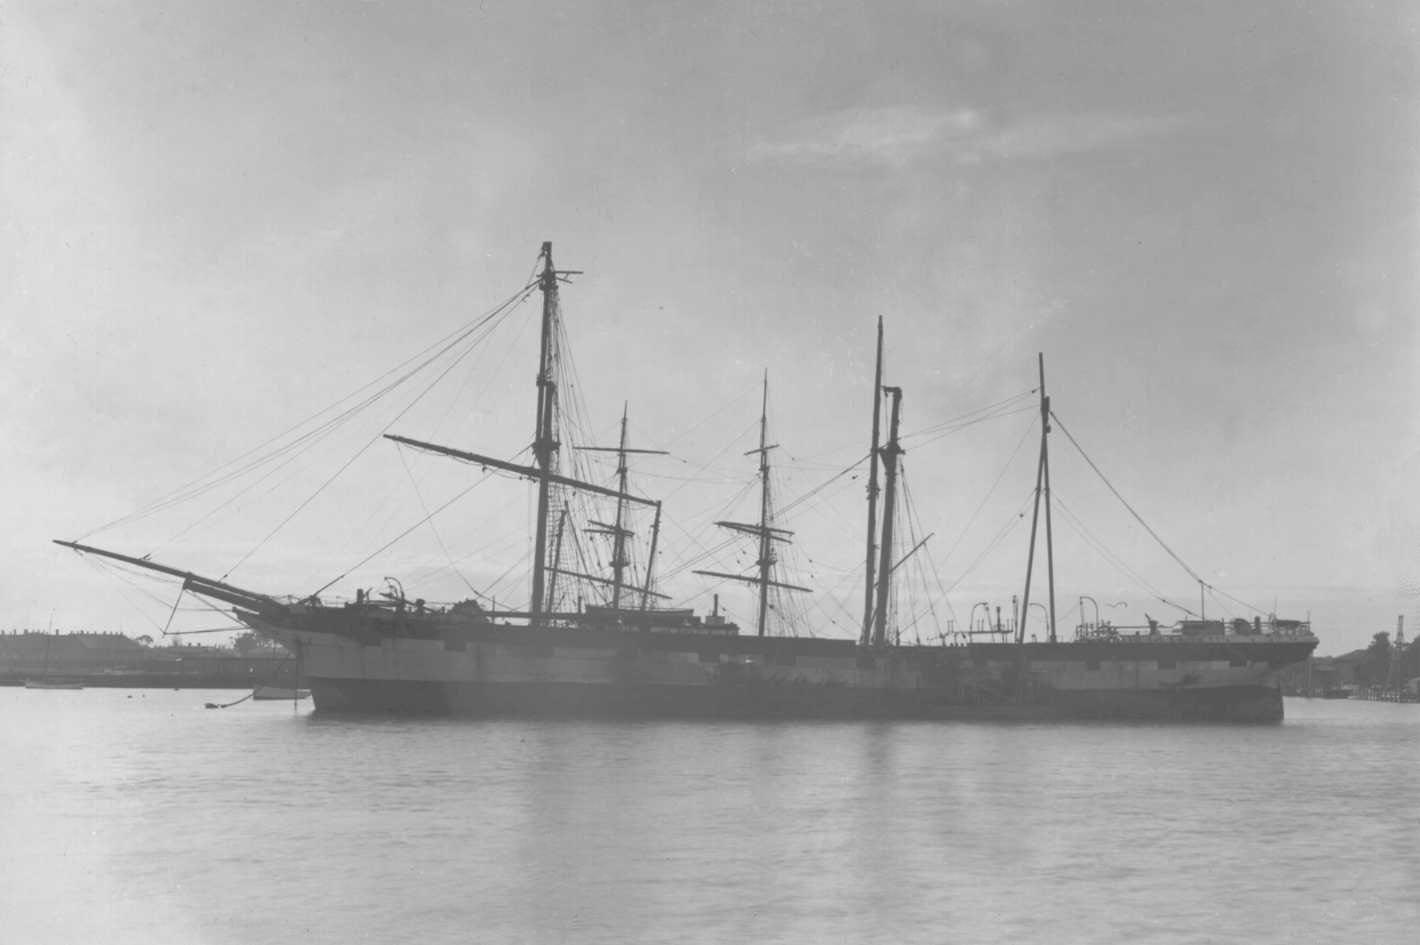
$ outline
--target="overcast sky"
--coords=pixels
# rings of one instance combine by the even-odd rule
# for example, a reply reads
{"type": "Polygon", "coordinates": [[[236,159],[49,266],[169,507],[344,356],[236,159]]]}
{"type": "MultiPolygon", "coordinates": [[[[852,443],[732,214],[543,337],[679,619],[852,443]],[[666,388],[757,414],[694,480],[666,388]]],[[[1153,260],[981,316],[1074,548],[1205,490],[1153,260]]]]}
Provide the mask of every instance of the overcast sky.
{"type": "MultiPolygon", "coordinates": [[[[1357,646],[1416,607],[1420,581],[1420,431],[1417,427],[1419,16],[1411,3],[946,2],[796,3],[8,2],[0,10],[0,359],[3,508],[0,525],[0,627],[86,626],[152,633],[165,608],[50,544],[128,514],[307,416],[468,321],[524,284],[542,240],[554,240],[558,265],[586,271],[564,294],[567,329],[595,436],[612,437],[625,399],[639,446],[673,448],[669,465],[639,487],[684,503],[684,549],[719,542],[709,523],[754,471],[748,450],[758,406],[758,378],[769,370],[772,437],[785,450],[782,504],[866,452],[874,318],[886,316],[889,382],[904,387],[904,432],[926,428],[1034,387],[1036,352],[1045,352],[1055,409],[1115,485],[1188,564],[1243,601],[1316,617],[1326,653],[1357,646]]],[[[950,584],[1017,508],[1034,478],[1027,412],[908,450],[908,482],[944,584],[950,584]],[[1003,483],[953,555],[968,521],[1004,469],[1003,483]]],[[[411,413],[398,432],[510,457],[531,439],[536,298],[469,381],[423,425],[411,413]]],[[[359,534],[352,498],[313,506],[232,575],[266,591],[305,593],[376,548],[387,533],[359,534]]],[[[1051,461],[1060,495],[1098,537],[1170,598],[1196,600],[1193,581],[1110,506],[1099,482],[1057,434],[1051,461]]],[[[189,533],[154,557],[222,574],[301,500],[294,492],[189,533]]],[[[1178,617],[1056,519],[1061,614],[1085,593],[1178,617]]],[[[848,588],[860,553],[861,480],[830,523],[796,522],[799,559],[848,588]]],[[[413,493],[431,462],[379,443],[360,458],[398,473],[396,531],[454,492],[413,493]]],[[[952,598],[958,620],[976,599],[1020,585],[1026,534],[1019,527],[952,598]]],[[[157,547],[150,534],[115,528],[93,541],[142,554],[157,547]]],[[[306,484],[319,484],[351,454],[333,446],[306,484]]],[[[167,538],[214,505],[209,496],[169,522],[167,538]]],[[[493,499],[526,517],[526,488],[493,499]]],[[[447,541],[477,515],[453,505],[447,541]]],[[[391,572],[373,563],[364,587],[391,572]]]]}

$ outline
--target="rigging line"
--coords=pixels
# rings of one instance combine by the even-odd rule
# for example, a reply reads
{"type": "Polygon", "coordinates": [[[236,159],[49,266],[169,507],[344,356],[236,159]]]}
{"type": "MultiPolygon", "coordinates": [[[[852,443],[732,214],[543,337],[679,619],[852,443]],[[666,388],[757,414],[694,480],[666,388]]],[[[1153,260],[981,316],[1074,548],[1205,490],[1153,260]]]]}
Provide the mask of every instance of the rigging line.
{"type": "MultiPolygon", "coordinates": [[[[707,523],[714,520],[723,518],[730,514],[733,509],[757,484],[754,479],[737,479],[741,484],[740,489],[731,497],[714,511],[691,516],[689,520],[692,524],[699,523],[707,523]]],[[[698,547],[704,548],[704,544],[675,520],[674,524],[698,547]]],[[[705,525],[701,524],[696,527],[704,529],[705,525]]]]}
{"type": "MultiPolygon", "coordinates": [[[[927,538],[917,542],[916,537],[923,529],[919,513],[905,474],[905,466],[900,472],[908,518],[910,540],[914,540],[914,548],[926,546],[927,538]]],[[[922,593],[927,603],[927,607],[940,636],[941,624],[936,612],[934,600],[927,589],[927,569],[923,559],[918,559],[912,563],[923,590],[922,593]]],[[[916,619],[908,626],[915,631],[916,619]]]]}
{"type": "Polygon", "coordinates": [[[939,432],[925,440],[914,444],[917,449],[921,448],[956,433],[983,422],[1002,419],[1024,413],[1034,413],[1039,408],[1034,404],[1028,403],[1015,408],[979,418],[939,432]]]}
{"type": "MultiPolygon", "coordinates": [[[[167,602],[138,585],[128,577],[127,573],[115,565],[99,562],[89,555],[79,556],[91,567],[98,571],[115,576],[121,581],[140,593],[162,606],[167,602]]],[[[151,616],[135,603],[128,593],[121,590],[119,592],[125,604],[137,614],[143,620],[161,633],[162,627],[151,616]]]]}
{"type": "Polygon", "coordinates": [[[226,629],[238,629],[247,627],[226,610],[198,596],[197,599],[199,604],[199,608],[184,608],[185,612],[189,610],[193,612],[204,610],[218,614],[229,620],[233,620],[234,626],[226,629]]]}
{"type": "Polygon", "coordinates": [[[1116,497],[1139,523],[1154,539],[1194,580],[1207,584],[1202,576],[1187,564],[1153,529],[1119,492],[1090,457],[1052,409],[1050,415],[1087,463],[1116,497]]]}
{"type": "MultiPolygon", "coordinates": [[[[332,432],[345,422],[431,362],[426,362],[410,374],[379,392],[265,456],[259,460],[212,483],[213,488],[285,453],[290,453],[283,462],[275,466],[167,540],[164,546],[172,544],[249,493],[297,460],[316,442],[332,432]],[[305,444],[300,450],[295,447],[305,444]]],[[[439,356],[447,352],[447,347],[439,356]]]]}
{"type": "MultiPolygon", "coordinates": [[[[475,327],[395,381],[337,415],[255,460],[225,475],[212,480],[200,489],[183,494],[176,494],[150,507],[149,512],[169,507],[196,497],[283,455],[289,453],[286,459],[169,539],[166,544],[170,545],[244,496],[287,467],[318,441],[331,433],[364,409],[402,384],[477,331],[482,325],[475,327]]],[[[483,340],[479,339],[452,363],[457,364],[483,340]]]]}
{"type": "Polygon", "coordinates": [[[814,496],[845,476],[851,473],[864,463],[871,455],[866,453],[850,465],[837,472],[827,480],[787,504],[780,510],[780,514],[787,514],[801,504],[814,496]]]}
{"type": "MultiPolygon", "coordinates": [[[[930,545],[924,543],[922,546],[926,563],[918,562],[916,566],[921,574],[921,582],[924,589],[924,593],[932,609],[933,618],[940,637],[941,633],[940,620],[937,616],[933,599],[927,589],[927,577],[929,573],[937,585],[943,604],[954,621],[956,614],[946,590],[942,583],[940,572],[930,545]]],[[[905,476],[903,478],[905,495],[910,514],[916,522],[915,530],[920,530],[922,526],[915,502],[907,488],[905,476]]]]}
{"type": "Polygon", "coordinates": [[[412,487],[429,523],[430,529],[444,553],[448,562],[449,567],[476,596],[482,596],[478,590],[463,574],[457,567],[451,554],[441,534],[429,513],[428,507],[416,480],[407,463],[404,447],[400,444],[396,444],[396,451],[402,465],[411,483],[412,487]]]}
{"type": "Polygon", "coordinates": [[[821,593],[807,599],[813,602],[807,606],[824,614],[825,618],[836,624],[836,618],[830,616],[825,606],[830,603],[842,611],[845,617],[851,624],[855,624],[861,620],[861,614],[856,615],[847,609],[843,601],[842,591],[849,581],[856,581],[862,579],[855,569],[851,569],[841,574],[837,582],[821,593]]]}
{"type": "Polygon", "coordinates": [[[930,603],[910,614],[908,623],[899,633],[899,637],[903,632],[911,631],[918,645],[922,645],[920,635],[916,632],[916,628],[923,618],[931,614],[938,631],[938,635],[941,636],[940,621],[936,620],[935,612],[930,603]]]}
{"type": "Polygon", "coordinates": [[[836,463],[812,462],[786,452],[788,462],[783,464],[786,469],[797,472],[836,472],[840,466],[836,463]]]}
{"type": "MultiPolygon", "coordinates": [[[[495,389],[502,378],[502,373],[511,361],[512,352],[519,350],[531,320],[525,319],[519,321],[514,335],[507,343],[502,356],[494,367],[487,372],[468,371],[440,421],[434,428],[441,431],[448,425],[450,417],[476,379],[482,384],[483,390],[495,389]]],[[[474,398],[475,404],[483,391],[479,391],[474,398]]],[[[487,334],[493,333],[491,328],[487,334]]]]}
{"type": "Polygon", "coordinates": [[[347,576],[350,572],[363,566],[404,538],[421,526],[427,521],[461,499],[484,481],[486,477],[480,479],[461,491],[430,513],[353,566],[345,570],[342,574],[331,580],[306,597],[314,597],[347,576]]]}
{"type": "Polygon", "coordinates": [[[1066,517],[1066,521],[1085,539],[1088,544],[1124,575],[1134,581],[1135,584],[1160,601],[1172,604],[1164,599],[1160,590],[1134,569],[1129,566],[1086,526],[1081,518],[1064,501],[1056,490],[1053,495],[1056,505],[1066,517]]]}
{"type": "Polygon", "coordinates": [[[1224,590],[1213,585],[1206,585],[1210,590],[1222,595],[1237,604],[1258,614],[1264,614],[1269,612],[1265,609],[1257,607],[1245,601],[1238,598],[1224,590]]]}
{"type": "Polygon", "coordinates": [[[1025,429],[1020,439],[1006,461],[996,479],[986,494],[971,515],[962,530],[957,539],[944,555],[943,567],[949,562],[952,556],[970,531],[976,520],[1004,479],[1012,464],[1032,432],[1036,430],[1036,425],[1033,421],[1025,429]]]}
{"type": "Polygon", "coordinates": [[[666,569],[661,576],[660,580],[668,580],[678,577],[686,571],[703,562],[716,559],[718,555],[741,544],[741,538],[737,535],[732,535],[715,545],[703,550],[702,553],[684,561],[678,563],[673,567],[666,569]]]}
{"type": "Polygon", "coordinates": [[[991,541],[978,556],[947,588],[948,592],[955,590],[990,553],[996,548],[1005,537],[1022,518],[1026,507],[1030,504],[1034,497],[1034,489],[1030,489],[1025,499],[991,541]]]}
{"type": "Polygon", "coordinates": [[[694,549],[690,552],[692,557],[668,564],[659,575],[658,580],[668,580],[678,576],[688,569],[701,562],[716,555],[737,543],[740,539],[735,535],[722,539],[720,543],[707,547],[695,536],[673,519],[664,519],[663,526],[668,523],[678,529],[698,550],[698,554],[694,549]]]}
{"type": "Polygon", "coordinates": [[[722,484],[737,483],[743,480],[741,476],[724,476],[716,478],[686,477],[655,473],[642,470],[637,473],[638,477],[659,479],[687,483],[712,484],[722,484]]]}
{"type": "MultiPolygon", "coordinates": [[[[935,629],[939,637],[942,636],[942,622],[937,610],[935,601],[930,594],[925,595],[927,606],[927,610],[932,619],[932,625],[935,629]]],[[[920,645],[921,640],[915,629],[920,618],[912,622],[909,628],[913,630],[914,636],[914,640],[920,645]]],[[[919,562],[918,565],[919,569],[924,569],[924,565],[919,562]]],[[[925,586],[925,574],[922,579],[925,586]]]]}
{"type": "Polygon", "coordinates": [[[494,599],[493,591],[516,569],[520,567],[528,558],[527,554],[524,555],[514,560],[504,572],[489,585],[490,597],[490,601],[494,599]]]}
{"type": "MultiPolygon", "coordinates": [[[[141,518],[159,509],[202,493],[216,484],[229,479],[231,474],[217,478],[216,482],[209,483],[214,477],[283,439],[371,387],[433,351],[437,351],[432,360],[455,345],[506,309],[516,306],[537,288],[535,280],[499,304],[473,323],[467,323],[417,352],[373,379],[286,429],[181,486],[172,493],[143,508],[108,522],[87,533],[88,537],[110,528],[141,518]]],[[[235,472],[236,476],[271,457],[263,457],[235,472]]],[[[410,374],[388,386],[376,398],[404,381],[410,374]]],[[[281,447],[272,455],[277,455],[289,447],[281,447]]]]}
{"type": "Polygon", "coordinates": [[[178,610],[178,606],[182,600],[184,587],[180,585],[178,593],[175,598],[173,605],[166,622],[160,634],[162,637],[166,637],[172,622],[178,610]]]}
{"type": "MultiPolygon", "coordinates": [[[[902,484],[907,535],[907,541],[911,543],[911,550],[890,567],[890,572],[894,572],[911,558],[918,549],[924,547],[928,539],[917,540],[922,530],[922,523],[910,489],[904,464],[899,472],[899,480],[902,484]]],[[[919,611],[906,628],[899,626],[897,633],[899,640],[904,629],[911,630],[916,637],[915,627],[923,613],[931,612],[940,631],[940,622],[936,617],[935,609],[931,596],[927,591],[926,571],[921,559],[916,559],[911,562],[909,574],[915,575],[915,581],[905,580],[894,584],[895,592],[904,586],[910,587],[920,585],[923,598],[926,602],[926,609],[919,611]]]]}
{"type": "Polygon", "coordinates": [[[956,621],[957,616],[946,589],[942,582],[940,569],[929,545],[925,550],[927,561],[930,566],[930,571],[937,586],[943,603],[952,621],[956,621]]]}
{"type": "MultiPolygon", "coordinates": [[[[754,479],[739,479],[740,488],[726,500],[718,505],[687,517],[687,521],[698,530],[705,531],[710,523],[730,515],[748,493],[759,484],[754,479]]],[[[676,526],[694,542],[703,547],[701,542],[677,521],[676,526]]]]}
{"type": "Polygon", "coordinates": [[[1210,586],[1205,584],[1208,593],[1214,597],[1215,601],[1229,618],[1235,618],[1236,614],[1225,604],[1219,599],[1215,589],[1210,586]]]}
{"type": "Polygon", "coordinates": [[[1052,490],[1052,498],[1056,507],[1062,510],[1068,523],[1097,551],[1120,571],[1149,593],[1158,601],[1192,616],[1198,616],[1192,610],[1165,597],[1160,590],[1136,571],[1128,566],[1085,526],[1083,521],[1061,498],[1058,490],[1052,490]]]}
{"type": "Polygon", "coordinates": [[[961,431],[981,423],[1010,416],[1036,408],[1035,402],[1025,401],[1013,406],[997,409],[990,412],[956,422],[950,425],[942,424],[923,430],[904,435],[901,439],[916,441],[925,437],[927,442],[933,442],[944,437],[961,431]]]}
{"type": "Polygon", "coordinates": [[[440,372],[397,414],[383,428],[374,435],[311,494],[294,509],[222,576],[223,580],[248,560],[308,506],[389,430],[416,406],[433,388],[471,353],[475,347],[471,346],[455,358],[440,372]]]}
{"type": "MultiPolygon", "coordinates": [[[[676,609],[690,608],[694,602],[707,595],[714,593],[719,584],[709,585],[687,597],[677,600],[673,606],[676,609]]],[[[725,611],[722,609],[722,617],[725,611]]]]}
{"type": "Polygon", "coordinates": [[[1030,397],[1036,393],[1039,388],[1032,389],[1016,394],[997,402],[975,410],[969,411],[956,417],[945,420],[916,432],[904,435],[899,439],[907,439],[913,437],[926,435],[969,419],[1009,405],[1024,398],[1030,397]]]}
{"type": "MultiPolygon", "coordinates": [[[[740,441],[747,434],[758,426],[758,418],[755,418],[708,460],[696,468],[695,472],[701,472],[710,466],[740,441]]],[[[687,483],[672,489],[661,501],[666,502],[684,488],[687,483]]]]}

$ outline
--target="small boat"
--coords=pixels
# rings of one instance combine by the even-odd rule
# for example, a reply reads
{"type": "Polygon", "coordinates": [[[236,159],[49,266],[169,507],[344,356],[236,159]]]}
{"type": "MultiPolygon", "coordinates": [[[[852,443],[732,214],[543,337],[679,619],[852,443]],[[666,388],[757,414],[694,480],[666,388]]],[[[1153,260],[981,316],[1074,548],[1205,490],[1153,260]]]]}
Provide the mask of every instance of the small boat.
{"type": "Polygon", "coordinates": [[[273,700],[297,700],[309,698],[311,692],[307,689],[299,689],[271,686],[260,686],[253,690],[252,699],[260,701],[273,700]]]}

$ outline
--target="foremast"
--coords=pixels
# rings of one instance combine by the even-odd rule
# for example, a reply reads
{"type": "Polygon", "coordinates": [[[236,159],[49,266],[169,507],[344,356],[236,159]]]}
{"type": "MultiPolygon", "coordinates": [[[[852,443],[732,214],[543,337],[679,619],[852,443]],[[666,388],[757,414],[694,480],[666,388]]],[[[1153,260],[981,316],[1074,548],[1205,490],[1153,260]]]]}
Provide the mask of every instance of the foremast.
{"type": "Polygon", "coordinates": [[[531,466],[388,433],[386,438],[415,448],[525,477],[537,483],[537,519],[535,529],[531,595],[526,618],[534,627],[555,615],[555,575],[612,586],[614,604],[619,605],[621,593],[628,590],[641,594],[641,609],[646,609],[648,597],[666,598],[650,589],[652,564],[648,564],[645,587],[633,587],[625,581],[626,554],[624,539],[631,533],[623,526],[627,504],[638,504],[655,508],[651,556],[653,561],[660,522],[661,502],[627,493],[626,453],[660,453],[653,450],[632,450],[625,447],[625,411],[622,432],[617,489],[590,483],[559,474],[558,389],[559,284],[580,270],[557,270],[552,259],[552,242],[543,242],[539,258],[543,265],[537,284],[543,296],[534,443],[534,462],[531,466]],[[554,486],[570,488],[617,499],[616,524],[601,527],[618,538],[613,555],[613,576],[607,579],[561,568],[560,537],[565,525],[565,514],[558,514],[553,563],[548,564],[554,486]]]}

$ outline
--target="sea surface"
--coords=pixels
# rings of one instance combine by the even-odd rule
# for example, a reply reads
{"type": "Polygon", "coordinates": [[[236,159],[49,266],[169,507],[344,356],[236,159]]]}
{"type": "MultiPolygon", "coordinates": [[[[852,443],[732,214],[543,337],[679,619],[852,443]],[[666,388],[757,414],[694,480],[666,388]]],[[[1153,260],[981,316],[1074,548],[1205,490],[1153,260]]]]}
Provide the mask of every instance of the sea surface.
{"type": "Polygon", "coordinates": [[[203,703],[238,698],[234,692],[0,689],[0,941],[19,943],[444,943],[491,942],[1276,943],[1413,941],[1420,923],[1420,705],[1288,700],[1286,723],[1264,727],[949,723],[715,724],[332,719],[311,715],[310,703],[253,703],[206,711],[203,703]]]}

